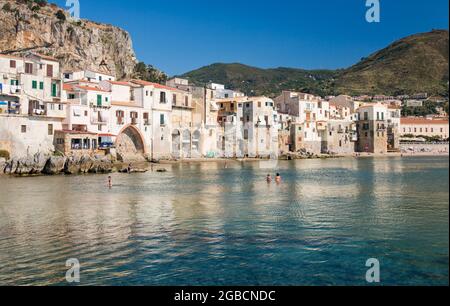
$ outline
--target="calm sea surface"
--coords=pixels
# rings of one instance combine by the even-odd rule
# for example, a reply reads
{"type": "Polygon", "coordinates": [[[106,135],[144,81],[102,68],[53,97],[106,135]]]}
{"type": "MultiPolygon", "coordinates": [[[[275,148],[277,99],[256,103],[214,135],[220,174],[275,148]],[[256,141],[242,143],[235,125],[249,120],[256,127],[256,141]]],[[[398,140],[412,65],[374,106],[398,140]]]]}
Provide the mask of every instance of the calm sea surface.
{"type": "Polygon", "coordinates": [[[437,158],[311,160],[279,163],[276,171],[282,173],[284,182],[280,185],[265,183],[265,177],[270,170],[262,169],[259,163],[228,163],[227,170],[222,163],[189,164],[168,166],[169,172],[130,175],[113,174],[113,190],[106,189],[107,175],[23,178],[0,177],[0,285],[65,285],[66,259],[77,258],[81,265],[81,285],[365,285],[366,262],[370,257],[380,260],[382,285],[448,285],[449,265],[449,158],[437,158]]]}

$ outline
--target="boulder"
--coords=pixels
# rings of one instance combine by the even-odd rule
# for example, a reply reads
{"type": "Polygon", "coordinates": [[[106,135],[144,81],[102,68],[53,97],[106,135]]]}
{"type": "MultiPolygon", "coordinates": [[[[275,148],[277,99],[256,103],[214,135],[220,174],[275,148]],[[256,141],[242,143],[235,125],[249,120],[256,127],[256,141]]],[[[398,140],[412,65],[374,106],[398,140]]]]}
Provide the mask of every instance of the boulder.
{"type": "Polygon", "coordinates": [[[101,157],[102,156],[97,156],[92,160],[92,165],[89,171],[89,173],[109,173],[113,172],[113,163],[107,156],[101,157]]]}
{"type": "Polygon", "coordinates": [[[64,170],[65,173],[71,175],[80,173],[80,158],[78,157],[72,156],[68,158],[67,158],[65,163],[64,170]]]}
{"type": "Polygon", "coordinates": [[[5,158],[0,158],[0,173],[4,173],[4,172],[7,162],[5,158]]]}
{"type": "Polygon", "coordinates": [[[55,175],[60,173],[64,171],[66,162],[66,158],[64,157],[57,156],[53,156],[48,159],[45,167],[44,168],[43,173],[49,175],[55,175]]]}
{"type": "Polygon", "coordinates": [[[80,158],[79,163],[80,168],[80,172],[84,174],[89,173],[94,164],[94,159],[87,155],[85,155],[80,158]]]}

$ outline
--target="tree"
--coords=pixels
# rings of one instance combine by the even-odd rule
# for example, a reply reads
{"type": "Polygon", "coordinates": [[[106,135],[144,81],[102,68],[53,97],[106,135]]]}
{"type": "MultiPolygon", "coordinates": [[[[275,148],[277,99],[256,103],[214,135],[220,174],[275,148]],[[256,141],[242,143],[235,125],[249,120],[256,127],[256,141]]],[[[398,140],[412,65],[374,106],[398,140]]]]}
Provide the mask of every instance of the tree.
{"type": "Polygon", "coordinates": [[[137,78],[141,79],[145,81],[159,83],[164,83],[167,81],[168,77],[165,73],[157,69],[151,65],[148,65],[143,62],[139,62],[135,67],[135,78],[137,78]]]}
{"type": "Polygon", "coordinates": [[[66,21],[66,17],[65,13],[61,10],[58,10],[56,14],[55,15],[59,20],[63,22],[66,21]]]}

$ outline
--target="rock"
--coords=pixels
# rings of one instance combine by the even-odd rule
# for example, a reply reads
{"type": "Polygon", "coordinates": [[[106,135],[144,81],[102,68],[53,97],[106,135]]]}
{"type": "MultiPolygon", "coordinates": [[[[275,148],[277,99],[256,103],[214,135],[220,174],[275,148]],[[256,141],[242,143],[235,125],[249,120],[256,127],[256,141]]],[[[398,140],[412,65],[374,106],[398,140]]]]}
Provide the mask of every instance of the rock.
{"type": "Polygon", "coordinates": [[[55,175],[60,173],[64,171],[65,166],[66,162],[66,157],[54,156],[53,156],[48,159],[43,171],[43,174],[50,175],[55,175]]]}
{"type": "Polygon", "coordinates": [[[32,175],[41,174],[47,162],[48,158],[47,154],[40,153],[36,153],[35,155],[11,160],[7,162],[3,172],[7,174],[26,175],[32,175]]]}
{"type": "Polygon", "coordinates": [[[5,171],[5,167],[6,169],[7,162],[5,158],[0,158],[0,174],[4,173],[5,171]]]}
{"type": "Polygon", "coordinates": [[[113,163],[107,156],[103,157],[99,156],[97,156],[93,159],[92,164],[90,168],[89,173],[109,173],[113,172],[113,163]]]}
{"type": "Polygon", "coordinates": [[[167,171],[167,169],[161,168],[159,169],[157,169],[156,172],[161,173],[166,173],[167,171]]]}
{"type": "MultiPolygon", "coordinates": [[[[97,69],[101,61],[109,72],[118,78],[130,77],[134,72],[137,61],[130,36],[126,31],[111,25],[97,23],[82,19],[78,22],[68,20],[61,22],[55,15],[57,11],[61,9],[54,5],[47,4],[36,10],[32,9],[31,1],[9,1],[11,10],[0,9],[1,42],[0,51],[15,50],[35,50],[41,53],[58,58],[61,62],[61,70],[74,69],[97,69]]],[[[1,1],[1,7],[6,1],[1,1]]]]}
{"type": "Polygon", "coordinates": [[[87,155],[83,155],[85,156],[82,156],[79,162],[80,168],[80,172],[83,174],[89,173],[94,165],[94,159],[87,155]]]}
{"type": "Polygon", "coordinates": [[[64,172],[69,175],[76,174],[80,173],[80,159],[81,158],[72,156],[68,158],[67,157],[64,169],[64,172]]]}

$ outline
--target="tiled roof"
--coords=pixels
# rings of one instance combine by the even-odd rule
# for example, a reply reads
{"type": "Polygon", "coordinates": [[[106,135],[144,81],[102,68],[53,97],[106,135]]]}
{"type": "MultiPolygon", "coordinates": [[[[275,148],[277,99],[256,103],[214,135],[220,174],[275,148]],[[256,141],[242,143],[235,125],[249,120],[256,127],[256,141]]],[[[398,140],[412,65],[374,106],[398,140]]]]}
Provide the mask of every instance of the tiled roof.
{"type": "Polygon", "coordinates": [[[404,125],[448,125],[449,123],[448,119],[446,120],[443,119],[431,120],[423,118],[402,118],[401,120],[401,124],[404,125]]]}

